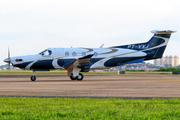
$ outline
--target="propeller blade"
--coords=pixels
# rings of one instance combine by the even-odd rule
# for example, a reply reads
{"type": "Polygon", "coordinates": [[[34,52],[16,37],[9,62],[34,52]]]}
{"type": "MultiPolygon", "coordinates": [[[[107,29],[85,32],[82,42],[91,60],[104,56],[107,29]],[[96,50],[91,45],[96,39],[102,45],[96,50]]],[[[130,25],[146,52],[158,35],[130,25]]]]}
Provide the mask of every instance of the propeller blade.
{"type": "Polygon", "coordinates": [[[8,67],[9,71],[10,69],[10,65],[11,61],[10,56],[10,51],[8,46],[8,60],[9,58],[8,67]]]}
{"type": "Polygon", "coordinates": [[[8,64],[8,68],[10,71],[10,61],[8,64]]]}
{"type": "Polygon", "coordinates": [[[11,60],[9,46],[8,48],[8,58],[4,59],[4,62],[8,63],[8,68],[10,71],[10,66],[11,60]]]}

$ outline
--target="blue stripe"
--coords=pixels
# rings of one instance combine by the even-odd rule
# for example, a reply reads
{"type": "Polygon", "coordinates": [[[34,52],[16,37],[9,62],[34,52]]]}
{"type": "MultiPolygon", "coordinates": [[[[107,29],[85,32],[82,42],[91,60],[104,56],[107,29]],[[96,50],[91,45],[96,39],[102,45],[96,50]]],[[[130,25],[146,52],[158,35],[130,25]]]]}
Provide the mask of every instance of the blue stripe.
{"type": "Polygon", "coordinates": [[[140,58],[142,59],[139,59],[127,62],[118,64],[119,65],[129,64],[136,63],[142,63],[143,62],[145,58],[140,58]]]}

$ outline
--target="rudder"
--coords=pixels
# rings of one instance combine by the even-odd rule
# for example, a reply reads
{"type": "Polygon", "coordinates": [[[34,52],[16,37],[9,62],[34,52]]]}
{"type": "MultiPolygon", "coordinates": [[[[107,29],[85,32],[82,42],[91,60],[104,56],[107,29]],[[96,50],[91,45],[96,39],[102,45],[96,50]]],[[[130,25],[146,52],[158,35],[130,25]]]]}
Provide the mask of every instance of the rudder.
{"type": "Polygon", "coordinates": [[[171,35],[171,33],[173,33],[176,31],[172,31],[168,30],[169,31],[150,31],[155,34],[153,36],[147,43],[148,47],[144,50],[141,50],[146,53],[147,53],[147,56],[145,59],[146,60],[161,58],[162,57],[167,45],[171,35]],[[148,55],[149,51],[151,51],[151,54],[149,54],[148,55]]]}

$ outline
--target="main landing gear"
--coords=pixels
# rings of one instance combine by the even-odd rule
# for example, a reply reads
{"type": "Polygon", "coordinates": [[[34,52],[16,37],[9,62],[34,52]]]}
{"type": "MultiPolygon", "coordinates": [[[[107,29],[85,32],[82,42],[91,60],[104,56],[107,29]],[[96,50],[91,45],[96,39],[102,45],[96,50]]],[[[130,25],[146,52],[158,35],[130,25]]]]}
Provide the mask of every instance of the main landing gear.
{"type": "Polygon", "coordinates": [[[36,79],[35,75],[34,77],[34,72],[33,70],[33,74],[30,79],[32,80],[30,81],[35,81],[36,79]]]}
{"type": "Polygon", "coordinates": [[[84,77],[83,74],[79,73],[79,75],[75,77],[74,78],[73,74],[70,75],[70,79],[73,80],[75,80],[82,81],[84,77]]]}

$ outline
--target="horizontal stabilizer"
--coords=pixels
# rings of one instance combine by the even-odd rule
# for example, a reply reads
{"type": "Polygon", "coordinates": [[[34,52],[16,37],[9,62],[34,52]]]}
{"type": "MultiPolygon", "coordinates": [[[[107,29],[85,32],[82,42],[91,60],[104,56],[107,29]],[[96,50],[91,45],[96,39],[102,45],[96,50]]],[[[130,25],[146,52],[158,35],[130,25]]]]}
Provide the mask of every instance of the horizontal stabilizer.
{"type": "Polygon", "coordinates": [[[168,34],[175,33],[177,31],[166,30],[162,31],[154,30],[152,31],[151,32],[151,33],[156,34],[168,34]]]}

